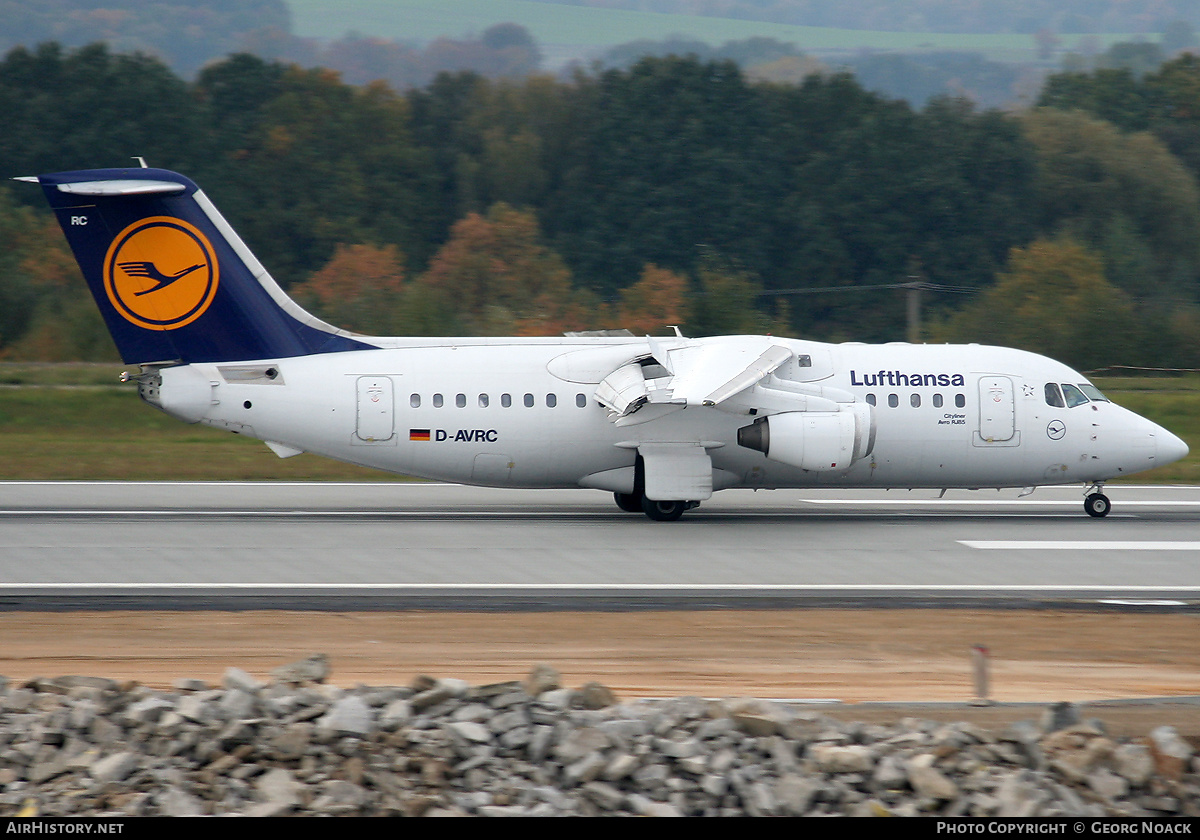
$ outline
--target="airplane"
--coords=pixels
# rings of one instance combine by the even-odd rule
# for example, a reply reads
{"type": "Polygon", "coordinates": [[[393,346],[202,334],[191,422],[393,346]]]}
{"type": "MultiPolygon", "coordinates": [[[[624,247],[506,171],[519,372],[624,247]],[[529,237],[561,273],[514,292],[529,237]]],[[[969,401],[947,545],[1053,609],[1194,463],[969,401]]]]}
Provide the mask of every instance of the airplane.
{"type": "Polygon", "coordinates": [[[590,488],[610,492],[621,510],[671,522],[724,488],[1017,488],[1082,483],[1086,514],[1100,518],[1111,510],[1103,483],[1184,458],[1189,447],[1170,431],[1109,401],[1082,374],[1039,354],[993,346],[842,343],[747,335],[714,337],[578,335],[520,338],[363,336],[326,324],[290,299],[196,184],[180,173],[144,167],[55,173],[18,179],[38,183],[53,209],[125,363],[140,367],[131,375],[143,400],[176,418],[261,440],[282,459],[307,452],[398,474],[458,483],[513,488],[590,488]]]}

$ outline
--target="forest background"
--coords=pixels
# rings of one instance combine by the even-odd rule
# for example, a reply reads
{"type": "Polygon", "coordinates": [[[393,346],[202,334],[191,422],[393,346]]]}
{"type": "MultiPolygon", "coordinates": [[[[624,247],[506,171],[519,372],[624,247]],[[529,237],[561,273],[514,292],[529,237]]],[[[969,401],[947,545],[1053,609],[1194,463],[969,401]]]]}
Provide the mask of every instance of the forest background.
{"type": "MultiPolygon", "coordinates": [[[[1165,22],[1155,41],[1121,42],[1091,57],[1062,55],[1030,101],[993,110],[966,96],[936,95],[914,103],[881,93],[782,42],[731,43],[709,52],[666,43],[544,73],[540,43],[520,24],[491,25],[477,37],[419,45],[353,35],[323,44],[289,34],[288,8],[279,2],[73,3],[10,3],[21,22],[46,13],[55,42],[19,41],[0,63],[0,156],[6,176],[127,164],[132,154],[195,178],[283,286],[322,318],[362,332],[396,334],[554,334],[565,330],[617,328],[656,333],[676,324],[693,335],[769,331],[830,340],[898,341],[906,336],[905,286],[920,283],[926,311],[921,340],[998,342],[1047,353],[1075,366],[1200,367],[1200,67],[1192,28],[1169,2],[1152,4],[1165,22]],[[174,60],[149,37],[131,53],[101,43],[63,46],[105,31],[192,32],[186,13],[200,16],[210,57],[174,60]],[[373,65],[408,57],[423,62],[414,82],[368,80],[373,65]],[[751,57],[775,54],[775,73],[747,70],[751,57]],[[139,28],[121,25],[126,7],[137,7],[139,28]],[[457,50],[459,70],[438,70],[457,50]]],[[[116,356],[61,236],[35,189],[17,184],[0,190],[0,359],[107,360],[116,356]]],[[[1058,37],[1034,15],[1020,25],[1058,37]]]]}

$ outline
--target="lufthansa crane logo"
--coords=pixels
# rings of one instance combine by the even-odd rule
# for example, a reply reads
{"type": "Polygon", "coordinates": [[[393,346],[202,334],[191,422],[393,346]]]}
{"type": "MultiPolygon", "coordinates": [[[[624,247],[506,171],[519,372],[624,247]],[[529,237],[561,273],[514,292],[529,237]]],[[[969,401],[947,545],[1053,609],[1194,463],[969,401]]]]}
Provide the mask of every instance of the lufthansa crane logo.
{"type": "Polygon", "coordinates": [[[219,277],[218,263],[211,243],[197,228],[179,219],[168,217],[150,217],[135,222],[120,232],[109,247],[104,264],[104,282],[108,298],[121,316],[142,328],[154,330],[173,330],[191,323],[201,316],[211,304],[217,289],[219,277]]]}

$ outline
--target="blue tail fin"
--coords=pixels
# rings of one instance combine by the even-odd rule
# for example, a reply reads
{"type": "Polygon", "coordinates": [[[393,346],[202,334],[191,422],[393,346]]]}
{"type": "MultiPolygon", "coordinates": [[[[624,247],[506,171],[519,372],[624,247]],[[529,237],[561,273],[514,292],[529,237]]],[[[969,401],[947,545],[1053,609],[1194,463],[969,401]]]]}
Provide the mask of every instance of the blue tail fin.
{"type": "Polygon", "coordinates": [[[286,296],[200,189],[186,177],[162,169],[134,168],[55,173],[36,177],[59,221],[125,363],[214,362],[267,359],[371,348],[370,344],[312,317],[286,296]]]}

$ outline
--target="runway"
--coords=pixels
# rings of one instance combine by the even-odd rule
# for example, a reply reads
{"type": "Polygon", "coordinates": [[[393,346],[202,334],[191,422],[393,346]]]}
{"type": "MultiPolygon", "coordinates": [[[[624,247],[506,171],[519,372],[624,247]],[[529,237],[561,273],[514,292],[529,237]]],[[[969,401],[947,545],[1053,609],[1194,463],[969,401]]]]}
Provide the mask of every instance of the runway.
{"type": "Polygon", "coordinates": [[[1083,514],[1081,487],[1041,489],[1023,499],[1014,491],[951,491],[941,500],[936,491],[725,490],[675,524],[619,512],[606,493],[580,490],[542,491],[487,489],[415,482],[359,484],[0,482],[0,608],[5,609],[578,609],[819,606],[967,606],[1124,605],[1139,608],[1188,609],[1200,602],[1200,487],[1108,486],[1114,512],[1101,521],[1083,514]]]}

